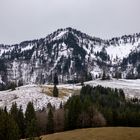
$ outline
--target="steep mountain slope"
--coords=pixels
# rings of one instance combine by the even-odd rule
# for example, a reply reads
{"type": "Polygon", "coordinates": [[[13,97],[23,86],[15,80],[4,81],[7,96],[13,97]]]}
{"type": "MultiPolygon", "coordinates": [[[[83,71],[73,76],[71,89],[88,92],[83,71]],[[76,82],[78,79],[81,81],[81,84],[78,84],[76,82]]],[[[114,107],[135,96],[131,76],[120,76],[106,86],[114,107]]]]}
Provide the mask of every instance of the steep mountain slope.
{"type": "Polygon", "coordinates": [[[93,37],[71,28],[64,29],[60,29],[51,34],[44,38],[38,40],[26,41],[19,44],[11,45],[12,46],[6,45],[0,45],[0,81],[5,83],[12,82],[27,84],[34,83],[39,83],[52,82],[54,72],[57,72],[59,76],[59,81],[64,83],[65,82],[73,80],[75,78],[77,80],[84,78],[85,79],[90,79],[90,73],[93,79],[94,78],[101,76],[104,70],[110,74],[110,75],[114,76],[116,72],[121,72],[123,78],[127,78],[127,77],[131,72],[137,77],[139,73],[138,69],[139,65],[139,61],[138,57],[135,63],[136,64],[128,62],[132,59],[131,55],[136,53],[139,57],[140,47],[140,34],[129,35],[127,36],[123,36],[119,38],[114,38],[110,40],[101,40],[103,39],[93,37]]]}

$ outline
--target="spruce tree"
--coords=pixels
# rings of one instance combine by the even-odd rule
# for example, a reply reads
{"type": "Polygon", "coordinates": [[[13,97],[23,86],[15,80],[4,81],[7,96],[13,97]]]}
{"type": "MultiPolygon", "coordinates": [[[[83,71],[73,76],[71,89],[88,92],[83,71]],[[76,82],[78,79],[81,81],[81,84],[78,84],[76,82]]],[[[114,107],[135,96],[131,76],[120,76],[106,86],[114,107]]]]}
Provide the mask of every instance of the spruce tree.
{"type": "Polygon", "coordinates": [[[5,112],[6,111],[2,111],[1,109],[0,118],[0,140],[5,140],[5,138],[7,134],[7,133],[6,130],[7,132],[6,126],[6,122],[7,116],[5,112]]]}
{"type": "Polygon", "coordinates": [[[7,139],[4,140],[19,140],[19,129],[17,124],[11,116],[8,116],[7,123],[7,133],[8,131],[7,139]]]}
{"type": "Polygon", "coordinates": [[[32,102],[29,102],[26,109],[25,115],[26,129],[26,137],[31,137],[31,138],[36,136],[37,134],[37,121],[35,112],[34,107],[32,102]]]}
{"type": "Polygon", "coordinates": [[[65,126],[66,128],[64,129],[70,130],[78,128],[76,127],[79,126],[78,121],[79,114],[81,113],[82,105],[81,101],[79,97],[80,96],[74,96],[67,102],[69,102],[67,106],[66,104],[68,111],[65,122],[65,126]]]}
{"type": "Polygon", "coordinates": [[[58,89],[56,85],[54,85],[53,94],[54,97],[58,97],[59,93],[58,94],[58,89]]]}
{"type": "Polygon", "coordinates": [[[5,112],[6,111],[1,111],[0,116],[0,140],[19,140],[19,131],[17,123],[15,121],[12,116],[5,112]]]}
{"type": "Polygon", "coordinates": [[[25,137],[25,120],[22,108],[22,106],[20,106],[20,109],[18,111],[18,118],[17,122],[19,129],[19,133],[21,138],[25,137]]]}
{"type": "Polygon", "coordinates": [[[59,108],[62,109],[63,107],[63,103],[61,101],[60,106],[59,108]]]}
{"type": "Polygon", "coordinates": [[[25,135],[25,121],[23,111],[21,105],[19,110],[17,107],[17,105],[15,102],[14,105],[13,103],[10,111],[10,114],[14,120],[17,124],[19,128],[19,133],[21,138],[23,138],[25,135]]]}
{"type": "Polygon", "coordinates": [[[15,103],[17,102],[13,103],[11,108],[10,113],[14,120],[17,122],[18,118],[18,112],[17,103],[15,103]]]}
{"type": "Polygon", "coordinates": [[[52,109],[49,109],[47,120],[47,126],[46,127],[47,133],[53,133],[54,131],[54,127],[53,114],[52,109]]]}
{"type": "Polygon", "coordinates": [[[37,124],[36,119],[31,119],[30,124],[29,122],[26,128],[26,136],[31,139],[34,139],[35,136],[37,136],[37,124]]]}
{"type": "Polygon", "coordinates": [[[25,116],[26,122],[30,122],[32,119],[36,119],[36,116],[33,104],[34,103],[30,102],[28,104],[25,112],[25,116]]]}

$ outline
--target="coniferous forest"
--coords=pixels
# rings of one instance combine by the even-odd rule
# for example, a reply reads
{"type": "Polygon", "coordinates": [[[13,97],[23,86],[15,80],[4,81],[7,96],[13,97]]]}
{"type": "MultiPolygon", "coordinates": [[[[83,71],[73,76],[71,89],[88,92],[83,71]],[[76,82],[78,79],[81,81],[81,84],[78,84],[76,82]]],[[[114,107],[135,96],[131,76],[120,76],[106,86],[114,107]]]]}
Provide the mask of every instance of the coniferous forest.
{"type": "Polygon", "coordinates": [[[41,135],[46,134],[50,134],[55,132],[59,132],[63,131],[76,129],[81,128],[99,127],[106,126],[123,126],[136,127],[140,127],[140,100],[136,98],[131,99],[127,99],[124,94],[123,90],[113,89],[109,88],[105,88],[101,86],[93,87],[87,85],[82,87],[80,94],[75,96],[70,97],[68,101],[64,104],[61,103],[59,109],[56,109],[49,103],[46,108],[41,109],[43,110],[35,111],[34,108],[33,103],[29,102],[26,109],[25,113],[23,112],[22,107],[17,107],[17,103],[14,103],[8,112],[6,107],[0,110],[0,140],[18,140],[22,138],[32,139],[41,135]]]}

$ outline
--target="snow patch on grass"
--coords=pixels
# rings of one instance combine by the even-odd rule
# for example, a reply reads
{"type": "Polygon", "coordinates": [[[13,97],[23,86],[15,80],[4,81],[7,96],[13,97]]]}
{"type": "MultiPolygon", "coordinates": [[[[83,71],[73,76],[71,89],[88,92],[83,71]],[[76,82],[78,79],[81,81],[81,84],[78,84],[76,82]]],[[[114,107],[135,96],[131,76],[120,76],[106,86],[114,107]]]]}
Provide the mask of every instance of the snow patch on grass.
{"type": "Polygon", "coordinates": [[[41,92],[42,91],[40,87],[36,85],[26,85],[28,86],[24,86],[17,88],[15,88],[17,89],[13,91],[9,90],[5,91],[0,91],[0,107],[2,107],[2,108],[6,106],[9,111],[12,105],[12,103],[16,102],[18,106],[18,108],[21,104],[24,112],[25,112],[28,102],[33,102],[35,109],[36,110],[42,109],[43,107],[47,107],[47,104],[50,103],[57,108],[59,108],[61,102],[63,102],[63,103],[67,101],[69,97],[70,96],[65,96],[62,98],[55,98],[47,95],[41,92]]]}

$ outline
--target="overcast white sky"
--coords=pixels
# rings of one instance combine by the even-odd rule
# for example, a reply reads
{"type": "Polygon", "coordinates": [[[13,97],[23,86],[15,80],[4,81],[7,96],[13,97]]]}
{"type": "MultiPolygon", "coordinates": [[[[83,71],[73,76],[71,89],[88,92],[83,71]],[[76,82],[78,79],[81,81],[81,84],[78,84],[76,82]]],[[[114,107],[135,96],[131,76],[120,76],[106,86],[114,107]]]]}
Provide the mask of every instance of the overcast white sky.
{"type": "Polygon", "coordinates": [[[86,33],[90,35],[100,37],[104,39],[122,35],[126,34],[130,34],[140,32],[140,0],[0,0],[0,43],[9,44],[18,43],[25,40],[29,40],[44,37],[59,28],[73,27],[86,33]]]}

